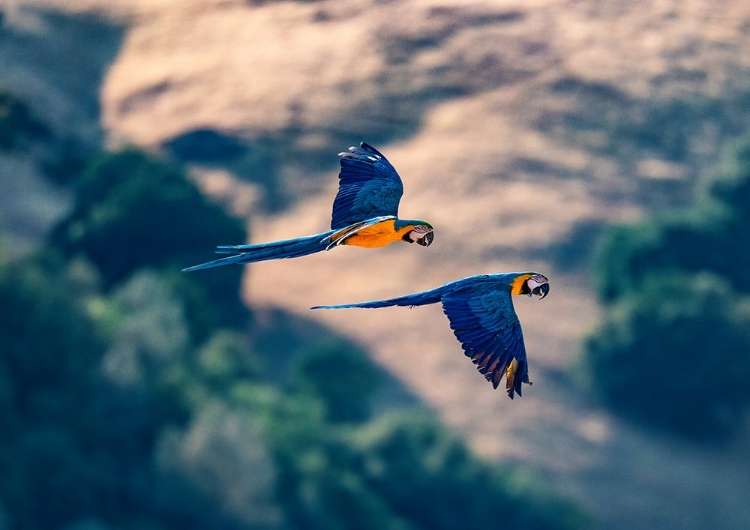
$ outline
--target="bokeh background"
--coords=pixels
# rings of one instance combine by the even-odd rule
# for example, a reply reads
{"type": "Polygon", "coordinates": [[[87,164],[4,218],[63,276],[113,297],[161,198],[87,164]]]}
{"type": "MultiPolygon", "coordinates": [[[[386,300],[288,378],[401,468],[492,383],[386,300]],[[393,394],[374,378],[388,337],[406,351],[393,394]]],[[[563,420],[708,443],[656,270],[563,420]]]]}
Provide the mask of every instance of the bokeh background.
{"type": "Polygon", "coordinates": [[[0,529],[131,530],[194,529],[494,529],[498,528],[741,529],[750,527],[750,28],[748,2],[559,0],[466,2],[455,0],[6,0],[0,6],[0,529]],[[337,185],[338,153],[364,139],[384,152],[405,180],[402,216],[427,219],[437,230],[430,249],[394,245],[375,251],[348,247],[304,258],[183,274],[180,268],[213,258],[213,245],[269,241],[325,231],[337,185]],[[460,350],[439,307],[313,313],[307,307],[403,295],[477,273],[531,269],[551,278],[551,295],[543,301],[518,299],[534,385],[513,401],[484,381],[460,350]]]}

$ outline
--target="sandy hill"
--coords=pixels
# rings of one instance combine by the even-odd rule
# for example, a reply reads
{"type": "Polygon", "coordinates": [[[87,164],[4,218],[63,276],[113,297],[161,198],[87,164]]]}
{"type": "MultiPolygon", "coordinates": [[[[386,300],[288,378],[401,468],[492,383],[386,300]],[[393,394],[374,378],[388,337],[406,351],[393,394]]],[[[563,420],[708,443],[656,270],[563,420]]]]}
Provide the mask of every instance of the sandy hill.
{"type": "Polygon", "coordinates": [[[248,266],[245,297],[254,304],[278,306],[324,322],[366,344],[378,362],[398,376],[487,457],[524,462],[601,517],[605,528],[738,528],[750,526],[746,497],[747,457],[739,448],[710,451],[664,440],[624,424],[593,405],[575,381],[581,339],[596,322],[590,259],[595,237],[607,224],[637,218],[644,212],[689,201],[691,184],[716,161],[725,143],[750,125],[750,4],[737,0],[716,4],[707,0],[644,2],[594,1],[323,0],[315,2],[216,0],[17,0],[6,14],[7,24],[42,32],[36,8],[104,18],[125,32],[102,78],[100,101],[103,133],[112,145],[130,143],[156,149],[194,130],[212,130],[254,148],[262,145],[280,160],[277,185],[291,202],[275,212],[263,207],[266,189],[220,164],[194,164],[191,170],[203,188],[249,220],[253,242],[291,237],[326,230],[336,186],[337,152],[362,139],[374,142],[400,171],[407,189],[401,206],[404,216],[429,220],[437,229],[431,248],[342,249],[304,259],[248,266]],[[307,306],[379,298],[425,289],[475,273],[531,269],[548,274],[553,290],[544,302],[518,300],[535,385],[513,402],[486,384],[462,355],[439,308],[308,313],[307,306]]]}

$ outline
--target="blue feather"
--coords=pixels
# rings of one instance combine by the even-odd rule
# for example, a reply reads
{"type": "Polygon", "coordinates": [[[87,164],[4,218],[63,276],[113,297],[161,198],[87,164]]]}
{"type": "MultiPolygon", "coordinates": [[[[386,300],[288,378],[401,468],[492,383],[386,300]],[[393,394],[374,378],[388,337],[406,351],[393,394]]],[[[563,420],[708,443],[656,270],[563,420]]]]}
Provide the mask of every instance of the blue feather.
{"type": "MultiPolygon", "coordinates": [[[[217,247],[216,253],[235,255],[186,268],[182,271],[193,271],[230,264],[244,264],[267,260],[299,257],[329,249],[346,242],[347,238],[384,220],[393,218],[395,230],[411,224],[431,225],[422,221],[397,219],[398,207],[403,191],[403,184],[396,170],[380,152],[363,141],[359,147],[350,147],[347,152],[340,153],[339,189],[333,204],[332,213],[331,232],[281,241],[251,245],[225,245],[217,247]],[[330,239],[334,233],[340,234],[336,239],[330,239]]],[[[423,246],[429,246],[433,238],[432,232],[417,241],[423,246]]]]}
{"type": "Polygon", "coordinates": [[[511,296],[512,282],[520,275],[537,273],[502,273],[489,275],[477,275],[452,282],[432,290],[395,298],[351,304],[317,306],[312,309],[365,308],[378,308],[392,306],[413,306],[441,302],[452,329],[466,356],[470,357],[480,373],[497,389],[510,364],[516,360],[514,378],[506,384],[506,392],[511,399],[517,394],[521,396],[521,384],[529,382],[526,352],[520,323],[514,309],[511,296]]]}
{"type": "Polygon", "coordinates": [[[333,203],[331,229],[338,229],[358,221],[381,216],[397,216],[399,203],[403,193],[403,184],[396,170],[382,154],[370,145],[362,142],[359,147],[350,147],[348,151],[339,154],[340,158],[339,190],[333,203]]]}
{"type": "Polygon", "coordinates": [[[237,253],[234,255],[183,269],[184,272],[194,271],[231,264],[244,264],[276,259],[295,258],[326,250],[331,236],[336,231],[332,230],[328,232],[292,239],[266,243],[243,245],[226,245],[218,246],[216,252],[220,254],[237,253]]]}
{"type": "Polygon", "coordinates": [[[378,308],[394,306],[419,306],[439,302],[443,287],[438,288],[431,290],[400,297],[383,300],[350,304],[328,305],[324,305],[311,307],[311,309],[331,309],[354,308],[378,308]]]}

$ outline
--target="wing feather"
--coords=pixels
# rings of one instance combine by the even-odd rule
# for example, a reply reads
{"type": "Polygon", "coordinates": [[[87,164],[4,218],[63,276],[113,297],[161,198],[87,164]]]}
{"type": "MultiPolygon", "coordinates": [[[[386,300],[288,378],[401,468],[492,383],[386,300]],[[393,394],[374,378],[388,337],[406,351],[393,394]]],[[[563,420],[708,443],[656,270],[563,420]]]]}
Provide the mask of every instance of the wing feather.
{"type": "Polygon", "coordinates": [[[339,229],[360,221],[364,221],[374,217],[389,216],[397,216],[399,203],[403,193],[403,185],[400,177],[395,169],[381,153],[363,141],[359,147],[350,147],[348,151],[339,154],[340,158],[339,189],[333,204],[331,229],[339,229]]]}
{"type": "Polygon", "coordinates": [[[466,356],[471,358],[480,373],[497,388],[505,375],[509,375],[506,391],[512,399],[516,393],[521,396],[521,382],[528,382],[528,378],[525,347],[520,322],[514,310],[510,293],[501,289],[487,289],[487,284],[472,284],[445,293],[442,298],[443,311],[448,318],[455,335],[461,344],[466,356]]]}

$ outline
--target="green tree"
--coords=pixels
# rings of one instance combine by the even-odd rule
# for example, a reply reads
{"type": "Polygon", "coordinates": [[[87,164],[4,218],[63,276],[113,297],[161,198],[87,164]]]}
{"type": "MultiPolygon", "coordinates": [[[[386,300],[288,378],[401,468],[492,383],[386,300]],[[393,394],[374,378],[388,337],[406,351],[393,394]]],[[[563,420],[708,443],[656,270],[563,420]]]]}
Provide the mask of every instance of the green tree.
{"type": "MultiPolygon", "coordinates": [[[[12,94],[0,90],[0,149],[11,150],[25,148],[32,140],[47,139],[51,134],[49,129],[33,115],[27,104],[12,94]]],[[[0,27],[2,24],[2,13],[0,13],[0,27]]]]}
{"type": "MultiPolygon", "coordinates": [[[[263,439],[253,413],[240,409],[231,410],[219,401],[214,401],[196,412],[185,431],[164,430],[155,452],[156,467],[163,478],[176,478],[188,484],[207,499],[220,511],[229,516],[223,524],[238,528],[265,529],[283,528],[282,515],[274,497],[276,467],[263,439]]],[[[181,499],[173,498],[176,505],[182,504],[181,499]]]]}
{"type": "Polygon", "coordinates": [[[241,242],[245,240],[245,231],[240,221],[226,214],[219,205],[208,201],[180,170],[133,149],[103,155],[91,163],[76,182],[76,201],[72,213],[54,229],[48,243],[68,256],[82,255],[96,266],[107,289],[125,280],[139,268],[150,267],[168,271],[167,277],[185,302],[185,309],[193,337],[202,341],[215,325],[240,325],[247,314],[238,296],[242,271],[240,267],[228,268],[218,275],[214,271],[198,274],[179,273],[181,268],[205,259],[218,242],[241,242]]]}
{"type": "Polygon", "coordinates": [[[726,438],[735,430],[750,403],[750,394],[743,383],[750,375],[750,362],[745,354],[750,346],[747,309],[750,298],[750,248],[745,242],[750,241],[750,140],[749,136],[738,147],[720,175],[705,182],[699,193],[700,205],[686,211],[670,213],[629,226],[616,227],[606,236],[601,254],[599,274],[599,294],[606,307],[602,323],[586,344],[585,362],[589,368],[595,388],[614,409],[641,422],[693,438],[726,438]]]}
{"type": "Polygon", "coordinates": [[[553,495],[542,486],[509,469],[497,469],[475,458],[464,443],[447,433],[427,412],[387,413],[367,422],[340,424],[327,422],[325,406],[310,395],[295,393],[286,395],[257,388],[246,393],[246,407],[260,407],[256,415],[275,457],[277,497],[290,530],[358,529],[437,530],[458,528],[493,529],[498,527],[544,529],[587,528],[588,520],[578,509],[553,495]]]}
{"type": "Polygon", "coordinates": [[[12,413],[5,419],[17,414],[19,422],[45,417],[50,412],[47,407],[58,408],[68,413],[74,413],[75,407],[72,402],[86,398],[92,369],[103,350],[103,342],[89,324],[84,309],[75,296],[75,285],[65,271],[65,264],[49,256],[45,263],[29,259],[0,268],[0,362],[7,377],[2,394],[12,413]],[[65,396],[69,401],[57,399],[58,394],[65,396]]]}
{"type": "Polygon", "coordinates": [[[473,456],[465,444],[449,434],[431,418],[415,414],[390,414],[380,418],[359,432],[355,444],[359,458],[357,462],[364,484],[381,498],[394,514],[408,521],[411,527],[424,530],[446,530],[458,528],[470,528],[474,530],[495,529],[499,527],[541,529],[586,528],[588,524],[584,515],[570,505],[552,497],[540,483],[533,486],[523,485],[527,481],[516,471],[488,466],[473,456]]]}
{"type": "Polygon", "coordinates": [[[96,290],[96,282],[85,277],[93,271],[77,262],[65,263],[48,252],[0,268],[0,428],[0,498],[12,527],[20,530],[87,527],[167,529],[246,528],[239,518],[229,515],[189,477],[165,473],[153,456],[166,431],[180,428],[196,411],[186,407],[182,388],[175,388],[170,380],[176,368],[195,356],[185,355],[190,343],[179,303],[166,283],[152,272],[141,273],[106,297],[96,290]]]}
{"type": "Polygon", "coordinates": [[[55,527],[76,513],[89,509],[91,500],[85,486],[98,478],[94,467],[83,465],[84,441],[75,430],[84,422],[80,413],[91,400],[96,366],[104,346],[75,295],[73,286],[64,271],[64,264],[50,259],[51,264],[28,260],[0,268],[0,379],[4,385],[0,400],[0,431],[4,434],[0,439],[0,496],[6,504],[15,529],[55,527]],[[42,510],[39,505],[40,499],[49,499],[42,510]]]}
{"type": "Polygon", "coordinates": [[[640,288],[621,297],[608,311],[598,330],[587,342],[588,361],[602,395],[607,403],[617,410],[652,425],[698,439],[714,439],[726,437],[741,421],[750,401],[750,394],[746,382],[750,374],[750,358],[746,355],[750,342],[750,298],[744,297],[738,300],[732,285],[720,277],[706,273],[690,274],[676,273],[654,274],[640,288]]]}
{"type": "Polygon", "coordinates": [[[370,418],[370,399],[379,386],[382,375],[367,357],[365,352],[350,347],[344,344],[328,342],[310,350],[297,359],[294,367],[296,374],[296,383],[301,392],[311,393],[321,400],[326,412],[326,419],[332,423],[353,422],[362,422],[370,418]]]}
{"type": "Polygon", "coordinates": [[[642,281],[655,270],[683,270],[693,272],[708,271],[731,279],[735,291],[750,294],[750,275],[739,273],[750,268],[750,246],[743,243],[750,240],[750,136],[741,141],[724,164],[722,172],[704,182],[697,194],[700,205],[685,211],[672,212],[628,226],[615,227],[605,237],[600,254],[599,281],[599,293],[603,301],[611,302],[628,291],[638,289],[642,281]]]}

